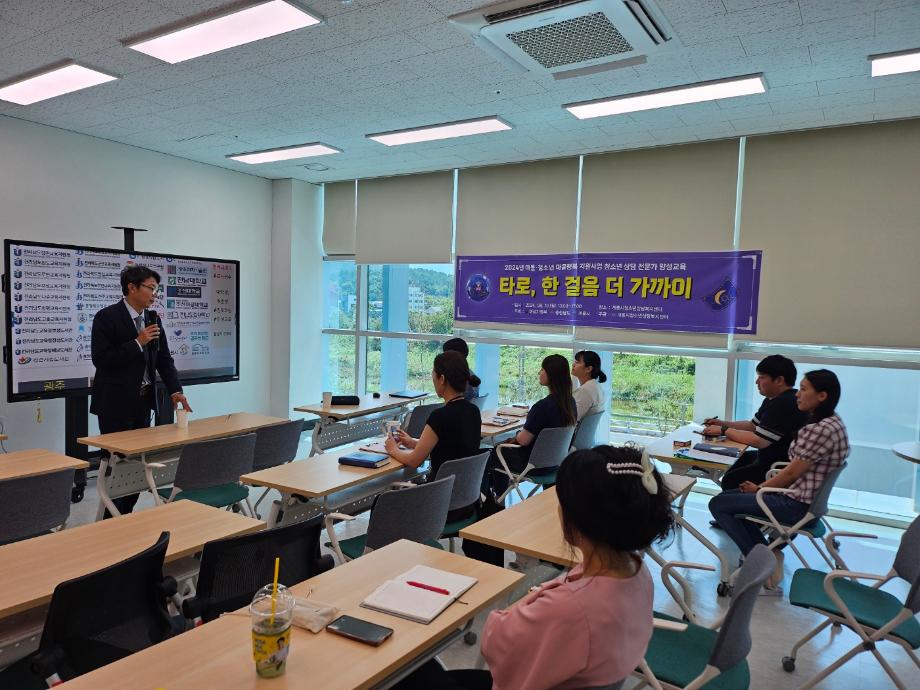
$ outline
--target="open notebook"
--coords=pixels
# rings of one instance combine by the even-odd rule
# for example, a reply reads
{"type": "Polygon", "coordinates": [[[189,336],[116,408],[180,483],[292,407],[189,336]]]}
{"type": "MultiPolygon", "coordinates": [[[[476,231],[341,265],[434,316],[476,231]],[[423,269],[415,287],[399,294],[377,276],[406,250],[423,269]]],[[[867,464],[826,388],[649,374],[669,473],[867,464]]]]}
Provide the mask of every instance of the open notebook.
{"type": "Polygon", "coordinates": [[[508,406],[503,406],[497,410],[497,414],[502,416],[521,417],[526,417],[529,411],[529,406],[521,405],[512,405],[508,406]]]}
{"type": "Polygon", "coordinates": [[[360,606],[426,624],[430,623],[465,592],[477,583],[477,579],[422,565],[418,565],[398,577],[384,583],[364,599],[360,606]],[[446,590],[449,594],[444,594],[409,585],[408,582],[416,582],[446,590]]]}
{"type": "Polygon", "coordinates": [[[699,460],[717,464],[721,464],[729,466],[735,462],[737,458],[726,456],[722,454],[713,453],[695,449],[682,448],[674,452],[674,456],[694,460],[699,460]]]}

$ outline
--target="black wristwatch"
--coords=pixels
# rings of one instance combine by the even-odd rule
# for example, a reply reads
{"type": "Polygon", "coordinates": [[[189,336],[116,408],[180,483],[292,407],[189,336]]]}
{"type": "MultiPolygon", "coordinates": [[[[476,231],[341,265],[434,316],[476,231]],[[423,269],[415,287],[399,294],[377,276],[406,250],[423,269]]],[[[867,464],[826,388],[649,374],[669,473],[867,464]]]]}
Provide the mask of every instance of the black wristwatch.
{"type": "Polygon", "coordinates": [[[721,435],[724,436],[726,435],[726,432],[729,427],[726,424],[722,424],[721,427],[721,435]]]}

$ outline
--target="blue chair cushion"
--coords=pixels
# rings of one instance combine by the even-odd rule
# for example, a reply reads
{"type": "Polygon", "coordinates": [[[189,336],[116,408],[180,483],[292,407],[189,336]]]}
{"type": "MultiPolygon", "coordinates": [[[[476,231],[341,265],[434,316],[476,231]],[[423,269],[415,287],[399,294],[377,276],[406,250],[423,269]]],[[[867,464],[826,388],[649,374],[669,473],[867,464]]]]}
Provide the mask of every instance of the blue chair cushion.
{"type": "MultiPolygon", "coordinates": [[[[644,658],[655,676],[661,681],[680,687],[685,687],[703,672],[708,663],[717,635],[717,631],[687,623],[687,628],[683,632],[655,629],[644,658]]],[[[744,661],[701,686],[704,690],[747,690],[750,685],[750,676],[748,664],[744,661]]],[[[674,621],[683,622],[673,617],[656,612],[655,617],[674,621]]]]}
{"type": "MultiPolygon", "coordinates": [[[[366,543],[367,535],[363,534],[355,537],[339,541],[339,546],[342,552],[348,559],[353,560],[358,558],[364,554],[366,543]]],[[[425,544],[436,548],[443,549],[440,543],[434,540],[427,540],[425,544]]],[[[331,542],[326,542],[325,547],[332,548],[331,542]]]]}
{"type": "MultiPolygon", "coordinates": [[[[807,532],[814,538],[819,539],[823,537],[827,532],[825,523],[818,518],[810,523],[798,529],[801,532],[807,532]]],[[[767,521],[766,517],[746,514],[737,514],[733,517],[740,519],[749,519],[755,521],[767,521]]],[[[791,525],[780,522],[784,527],[791,528],[791,525]]]]}
{"type": "Polygon", "coordinates": [[[542,470],[534,470],[525,477],[525,481],[545,486],[546,485],[552,485],[556,483],[558,468],[555,468],[548,471],[542,470]],[[534,472],[540,472],[540,474],[534,474],[534,472]]]}
{"type": "MultiPolygon", "coordinates": [[[[875,629],[879,629],[898,614],[904,608],[904,604],[890,593],[847,579],[837,579],[834,584],[835,590],[858,622],[875,629]]],[[[794,574],[789,593],[790,603],[796,606],[816,609],[840,616],[842,613],[824,590],[824,579],[827,573],[805,568],[797,570],[794,574]]],[[[890,634],[903,640],[916,650],[920,647],[920,622],[913,616],[894,629],[890,634]]]]}
{"type": "MultiPolygon", "coordinates": [[[[180,491],[173,500],[189,500],[220,508],[229,506],[245,500],[249,493],[247,488],[235,483],[212,487],[180,491]]],[[[168,499],[171,493],[171,488],[157,490],[164,499],[168,499]]]]}

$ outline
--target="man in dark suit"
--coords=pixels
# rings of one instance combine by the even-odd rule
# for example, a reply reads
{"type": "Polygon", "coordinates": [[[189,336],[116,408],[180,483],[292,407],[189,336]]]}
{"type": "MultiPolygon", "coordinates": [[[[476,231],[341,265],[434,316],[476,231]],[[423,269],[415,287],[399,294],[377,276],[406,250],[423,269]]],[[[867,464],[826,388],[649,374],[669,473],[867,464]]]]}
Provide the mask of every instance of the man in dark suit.
{"type": "MultiPolygon", "coordinates": [[[[191,409],[183,392],[167,342],[165,333],[155,312],[148,311],[154,302],[161,275],[146,266],[129,266],[122,270],[120,278],[124,300],[98,311],[93,319],[91,346],[92,360],[96,369],[92,389],[92,400],[90,411],[98,416],[99,429],[102,434],[150,426],[150,412],[158,408],[154,388],[158,371],[170,394],[174,410],[181,403],[184,409],[191,409]]],[[[138,499],[138,493],[112,500],[122,514],[130,513],[138,499]]],[[[107,510],[104,517],[111,517],[107,510]]]]}

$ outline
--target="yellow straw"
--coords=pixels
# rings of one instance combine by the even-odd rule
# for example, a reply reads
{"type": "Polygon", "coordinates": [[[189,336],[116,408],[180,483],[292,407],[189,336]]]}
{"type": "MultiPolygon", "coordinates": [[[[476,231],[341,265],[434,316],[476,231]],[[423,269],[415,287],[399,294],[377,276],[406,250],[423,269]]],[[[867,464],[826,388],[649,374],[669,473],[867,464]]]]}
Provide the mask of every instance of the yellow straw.
{"type": "Polygon", "coordinates": [[[271,603],[271,614],[270,625],[273,626],[275,617],[276,605],[276,600],[278,584],[279,573],[280,557],[275,557],[274,576],[271,603]]]}

